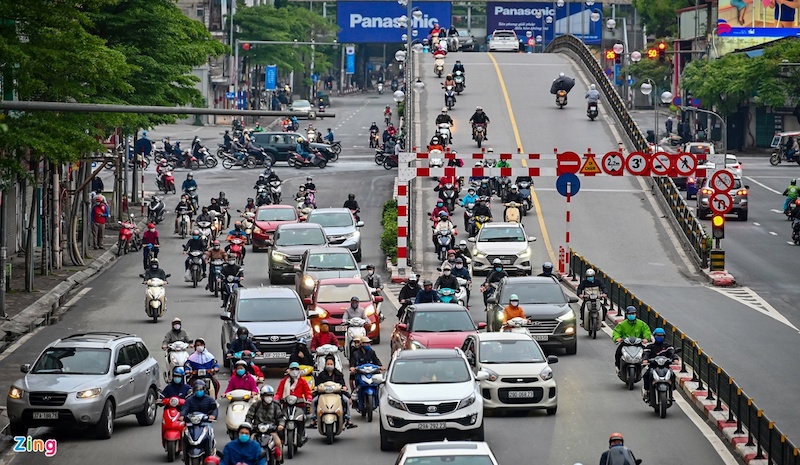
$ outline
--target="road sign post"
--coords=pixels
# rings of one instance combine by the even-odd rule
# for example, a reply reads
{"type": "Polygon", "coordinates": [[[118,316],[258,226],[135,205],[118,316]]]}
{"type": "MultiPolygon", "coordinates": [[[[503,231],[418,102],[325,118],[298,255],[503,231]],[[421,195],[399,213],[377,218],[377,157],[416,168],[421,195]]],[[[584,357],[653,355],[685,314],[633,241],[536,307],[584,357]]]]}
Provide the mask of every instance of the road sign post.
{"type": "MultiPolygon", "coordinates": [[[[565,235],[565,250],[570,250],[570,226],[571,214],[570,207],[571,197],[579,192],[580,188],[580,180],[578,176],[572,173],[566,173],[559,176],[556,181],[556,188],[559,193],[566,198],[566,214],[565,218],[566,222],[565,235]]],[[[569,254],[565,254],[563,269],[569,269],[569,254]]],[[[559,266],[560,270],[562,267],[561,262],[559,266]]]]}

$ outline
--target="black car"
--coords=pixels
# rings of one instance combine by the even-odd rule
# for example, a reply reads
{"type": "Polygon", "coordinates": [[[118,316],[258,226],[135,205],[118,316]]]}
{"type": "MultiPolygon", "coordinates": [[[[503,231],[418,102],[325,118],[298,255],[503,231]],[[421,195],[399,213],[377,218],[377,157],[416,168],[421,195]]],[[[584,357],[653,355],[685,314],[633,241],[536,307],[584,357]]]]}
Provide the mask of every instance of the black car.
{"type": "MultiPolygon", "coordinates": [[[[275,161],[286,161],[290,158],[290,153],[295,151],[298,137],[306,137],[298,133],[290,132],[263,132],[251,134],[254,144],[259,147],[263,148],[273,157],[275,161]]],[[[336,156],[327,144],[319,143],[310,143],[310,146],[317,149],[326,156],[329,160],[336,156]]]]}

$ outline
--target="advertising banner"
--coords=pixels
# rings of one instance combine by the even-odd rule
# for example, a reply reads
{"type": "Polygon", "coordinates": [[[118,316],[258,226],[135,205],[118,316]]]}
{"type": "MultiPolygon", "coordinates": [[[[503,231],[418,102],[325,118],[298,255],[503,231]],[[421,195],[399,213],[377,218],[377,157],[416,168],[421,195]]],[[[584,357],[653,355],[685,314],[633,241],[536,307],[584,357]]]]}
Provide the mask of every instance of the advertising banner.
{"type": "Polygon", "coordinates": [[[346,74],[355,74],[355,46],[346,46],[346,74]]]}
{"type": "Polygon", "coordinates": [[[718,9],[718,21],[717,32],[720,37],[759,37],[780,38],[790,36],[800,36],[800,15],[790,2],[782,1],[780,5],[774,0],[719,0],[718,9]]]}
{"type": "MultiPolygon", "coordinates": [[[[337,39],[339,42],[358,43],[402,43],[401,36],[406,33],[406,28],[401,28],[398,23],[398,18],[407,14],[407,8],[398,4],[396,0],[382,1],[337,1],[337,22],[340,29],[337,39]]],[[[436,2],[414,1],[413,6],[420,9],[424,17],[414,21],[413,27],[419,30],[417,37],[421,39],[427,37],[429,30],[433,28],[434,22],[445,28],[450,27],[451,19],[451,2],[436,2]]]]}
{"type": "Polygon", "coordinates": [[[265,90],[272,91],[276,90],[277,86],[277,65],[267,65],[265,73],[265,90]]]}
{"type": "Polygon", "coordinates": [[[507,29],[514,30],[520,38],[527,41],[526,31],[531,31],[532,37],[542,36],[541,44],[545,45],[552,41],[556,36],[570,33],[583,40],[587,44],[599,45],[601,41],[604,21],[602,14],[602,4],[597,2],[588,7],[584,2],[578,3],[570,2],[559,8],[555,2],[533,2],[529,3],[507,2],[487,2],[487,33],[491,34],[494,30],[507,29]],[[597,13],[595,17],[596,21],[592,21],[592,13],[597,13]]]}

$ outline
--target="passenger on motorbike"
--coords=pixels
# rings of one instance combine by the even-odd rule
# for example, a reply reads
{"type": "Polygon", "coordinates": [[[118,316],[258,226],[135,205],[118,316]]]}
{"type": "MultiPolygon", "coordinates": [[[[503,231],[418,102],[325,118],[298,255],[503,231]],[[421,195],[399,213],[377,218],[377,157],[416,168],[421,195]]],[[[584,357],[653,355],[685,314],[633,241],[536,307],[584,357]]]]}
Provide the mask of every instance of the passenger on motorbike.
{"type": "MultiPolygon", "coordinates": [[[[653,330],[652,334],[654,342],[647,346],[643,356],[646,361],[654,358],[657,356],[663,356],[675,361],[676,357],[674,347],[666,341],[666,333],[664,329],[659,327],[653,330]]],[[[645,401],[649,401],[649,395],[652,379],[652,373],[648,365],[642,376],[644,383],[645,401]]],[[[674,389],[674,385],[671,387],[674,389]]]]}
{"type": "Polygon", "coordinates": [[[456,256],[455,261],[455,265],[452,271],[452,276],[456,278],[460,278],[467,281],[466,291],[467,295],[466,299],[467,307],[469,307],[468,303],[470,296],[470,288],[472,281],[468,268],[465,265],[463,258],[456,256]]]}
{"type": "Polygon", "coordinates": [[[633,337],[642,339],[643,343],[647,343],[652,337],[649,326],[643,321],[637,318],[637,309],[633,306],[627,306],[625,313],[626,317],[625,320],[616,325],[613,331],[612,340],[618,344],[615,356],[615,366],[618,370],[623,345],[619,343],[624,339],[629,337],[633,337]]]}
{"type": "MultiPolygon", "coordinates": [[[[190,355],[186,363],[185,368],[191,372],[201,369],[205,369],[211,377],[216,393],[219,393],[219,383],[216,378],[215,374],[219,371],[219,366],[215,358],[210,352],[206,350],[206,345],[204,339],[200,338],[197,338],[194,343],[195,352],[190,355]]],[[[193,375],[187,373],[190,377],[193,375]]]]}
{"type": "Polygon", "coordinates": [[[174,367],[172,371],[172,381],[161,391],[161,395],[165,398],[176,397],[187,400],[193,389],[185,381],[185,371],[183,367],[174,367]]]}
{"type": "Polygon", "coordinates": [[[193,174],[191,173],[187,173],[187,178],[183,181],[182,186],[182,191],[186,191],[191,188],[196,188],[198,187],[197,183],[193,178],[193,174]]]}
{"type": "Polygon", "coordinates": [[[253,427],[250,423],[244,422],[237,428],[237,440],[230,441],[224,448],[220,465],[266,465],[267,461],[266,457],[262,457],[262,449],[260,444],[256,441],[252,440],[253,427]]]}
{"type": "Polygon", "coordinates": [[[481,291],[483,292],[484,300],[485,306],[489,297],[495,292],[496,286],[503,279],[508,277],[508,273],[504,269],[501,261],[497,258],[495,258],[492,263],[493,270],[489,272],[484,282],[481,286],[481,291]]]}
{"type": "Polygon", "coordinates": [[[792,179],[789,186],[785,190],[782,195],[786,196],[783,208],[783,211],[785,211],[789,208],[790,204],[795,202],[800,196],[800,188],[797,184],[797,179],[792,179]]]}
{"type": "Polygon", "coordinates": [[[461,258],[465,266],[471,261],[472,257],[471,253],[468,248],[466,240],[461,240],[458,245],[458,247],[456,250],[456,259],[461,258]]]}
{"type": "MultiPolygon", "coordinates": [[[[526,316],[522,308],[519,304],[519,297],[515,294],[511,294],[509,298],[509,304],[504,308],[503,313],[503,324],[506,325],[508,321],[514,318],[521,318],[526,319],[526,316]]],[[[509,328],[508,326],[504,326],[504,329],[509,328]]]]}
{"type": "MultiPolygon", "coordinates": [[[[246,244],[248,238],[247,234],[243,227],[242,221],[236,221],[233,229],[228,232],[227,240],[229,241],[234,238],[242,238],[246,244]]],[[[246,248],[242,246],[242,258],[244,259],[246,252],[246,248]]],[[[225,248],[226,252],[230,252],[230,244],[225,248]]]]}
{"type": "Polygon", "coordinates": [[[434,247],[438,249],[439,245],[438,236],[440,231],[451,231],[450,242],[448,245],[448,249],[454,245],[455,241],[455,237],[458,233],[455,224],[450,221],[449,215],[446,210],[439,213],[439,220],[433,230],[433,239],[434,247]]]}
{"type": "Polygon", "coordinates": [[[478,198],[475,187],[468,187],[467,193],[464,197],[460,202],[460,206],[464,207],[469,204],[475,204],[478,198]]]}
{"type": "Polygon", "coordinates": [[[296,146],[295,150],[297,154],[298,154],[308,162],[312,161],[311,149],[309,144],[307,140],[302,137],[298,137],[296,146]]]}
{"type": "Polygon", "coordinates": [[[231,150],[231,146],[233,139],[231,135],[229,130],[225,130],[223,140],[223,146],[226,151],[230,151],[231,150]]]}
{"type": "Polygon", "coordinates": [[[236,361],[236,363],[227,387],[224,393],[227,394],[233,390],[240,389],[250,391],[255,396],[258,392],[258,388],[256,380],[248,371],[248,363],[243,360],[236,361]]]}
{"type": "Polygon", "coordinates": [[[276,181],[281,182],[281,180],[277,174],[273,171],[271,167],[267,167],[262,174],[266,176],[266,182],[269,183],[276,181]]]}
{"type": "Polygon", "coordinates": [[[472,127],[472,133],[473,139],[475,136],[475,128],[476,124],[484,124],[484,139],[488,141],[488,126],[490,122],[489,116],[485,114],[481,106],[477,106],[475,111],[471,117],[469,121],[472,127]]]}
{"type": "Polygon", "coordinates": [[[437,279],[434,285],[435,289],[439,290],[444,288],[456,290],[459,288],[458,281],[456,277],[452,275],[452,268],[448,263],[442,267],[441,275],[437,279]]]}
{"type": "Polygon", "coordinates": [[[199,412],[208,416],[212,421],[218,417],[218,410],[217,403],[214,398],[206,395],[205,383],[198,379],[192,383],[192,395],[188,397],[181,410],[180,420],[183,421],[186,416],[192,413],[199,412]]]}
{"type": "MultiPolygon", "coordinates": [[[[191,251],[201,251],[204,253],[201,257],[202,263],[202,278],[207,278],[206,269],[207,268],[205,259],[206,243],[202,238],[199,229],[192,230],[192,236],[183,247],[185,255],[186,254],[191,251]]],[[[185,271],[189,271],[190,257],[187,257],[185,261],[185,271]]]]}
{"type": "Polygon", "coordinates": [[[408,280],[401,289],[398,295],[398,299],[401,304],[396,316],[400,319],[405,309],[409,304],[413,303],[420,289],[418,283],[417,275],[412,273],[408,278],[408,280]]]}
{"type": "MultiPolygon", "coordinates": [[[[192,203],[186,195],[182,195],[181,199],[175,208],[176,217],[175,220],[175,229],[174,233],[177,234],[179,233],[179,221],[181,217],[185,214],[189,216],[190,224],[191,224],[191,219],[195,212],[194,207],[192,203]]],[[[188,227],[191,225],[186,225],[188,227]]]]}
{"type": "Polygon", "coordinates": [[[433,283],[429,280],[423,280],[423,288],[418,291],[414,299],[414,304],[426,303],[430,303],[441,302],[440,296],[439,296],[437,291],[433,290],[433,283]]]}
{"type": "Polygon", "coordinates": [[[624,465],[635,465],[636,461],[635,457],[630,449],[629,449],[623,445],[624,441],[623,436],[619,433],[612,433],[609,438],[609,450],[602,453],[600,460],[600,465],[607,465],[609,462],[609,456],[613,448],[622,448],[621,454],[624,458],[624,465]]]}
{"type": "Polygon", "coordinates": [[[587,101],[587,110],[593,103],[596,104],[599,102],[600,97],[600,93],[596,89],[595,84],[590,84],[589,90],[586,92],[585,98],[587,101]]]}
{"type": "Polygon", "coordinates": [[[519,191],[517,184],[512,184],[511,187],[506,194],[503,200],[504,203],[508,203],[515,202],[521,204],[523,203],[525,199],[519,191]]]}
{"type": "Polygon", "coordinates": [[[268,182],[266,178],[265,174],[261,173],[263,174],[259,174],[259,176],[253,188],[258,190],[258,187],[264,186],[268,186],[268,182]]]}
{"type": "Polygon", "coordinates": [[[389,138],[396,137],[397,133],[397,129],[395,128],[391,122],[390,122],[387,127],[382,136],[382,139],[385,144],[387,142],[389,138]]]}
{"type": "Polygon", "coordinates": [[[205,160],[202,150],[204,148],[201,141],[196,135],[192,142],[192,153],[194,157],[201,161],[205,160]]]}
{"type": "MultiPolygon", "coordinates": [[[[342,404],[344,407],[344,414],[345,424],[347,428],[355,428],[359,425],[352,424],[350,415],[351,409],[351,397],[348,392],[348,388],[345,382],[343,373],[335,368],[335,356],[331,354],[325,356],[325,366],[324,370],[319,372],[315,377],[315,385],[319,386],[324,383],[329,382],[340,384],[342,387],[341,392],[342,404]]],[[[311,419],[310,428],[317,428],[317,407],[319,399],[315,391],[312,403],[311,419]]]]}
{"type": "Polygon", "coordinates": [[[147,269],[147,263],[150,250],[152,250],[153,258],[157,259],[159,251],[159,234],[154,223],[148,223],[146,231],[142,235],[143,263],[145,269],[147,269]],[[151,244],[153,248],[146,247],[151,244]]]}
{"type": "MultiPolygon", "coordinates": [[[[277,426],[277,431],[280,432],[285,428],[286,416],[284,411],[279,402],[274,402],[275,392],[274,388],[269,385],[263,385],[260,391],[260,402],[256,402],[251,405],[245,418],[245,422],[252,424],[273,424],[277,426]]],[[[275,457],[280,463],[282,460],[282,443],[278,434],[274,432],[271,434],[275,444],[275,457]]]]}
{"type": "Polygon", "coordinates": [[[249,331],[244,327],[239,327],[237,330],[237,338],[231,342],[226,354],[226,358],[230,359],[234,357],[234,354],[245,351],[250,351],[252,355],[262,355],[250,337],[249,331]]]}
{"type": "Polygon", "coordinates": [[[437,222],[440,218],[441,213],[449,213],[447,209],[444,205],[444,203],[441,199],[437,200],[436,205],[431,214],[431,221],[437,222]]]}
{"type": "Polygon", "coordinates": [[[175,317],[172,321],[171,328],[165,335],[162,342],[162,350],[166,350],[171,343],[180,341],[190,345],[191,348],[192,342],[187,333],[182,327],[182,322],[179,317],[175,317]]]}
{"type": "Polygon", "coordinates": [[[371,364],[380,366],[381,371],[385,370],[382,363],[375,352],[371,347],[371,339],[367,336],[363,336],[359,339],[353,340],[353,349],[350,355],[349,364],[349,369],[350,373],[349,382],[351,391],[354,391],[355,373],[355,368],[364,364],[371,364]]]}
{"type": "Polygon", "coordinates": [[[308,341],[304,338],[300,337],[302,338],[298,339],[294,347],[290,356],[290,362],[296,362],[301,365],[313,365],[314,361],[313,357],[308,347],[308,341]]]}
{"type": "Polygon", "coordinates": [[[580,313],[581,321],[584,321],[585,306],[586,304],[584,292],[586,288],[598,287],[601,296],[606,294],[606,289],[603,283],[596,278],[595,274],[597,273],[591,268],[586,271],[585,280],[582,280],[577,289],[578,298],[584,299],[580,309],[580,313]]]}

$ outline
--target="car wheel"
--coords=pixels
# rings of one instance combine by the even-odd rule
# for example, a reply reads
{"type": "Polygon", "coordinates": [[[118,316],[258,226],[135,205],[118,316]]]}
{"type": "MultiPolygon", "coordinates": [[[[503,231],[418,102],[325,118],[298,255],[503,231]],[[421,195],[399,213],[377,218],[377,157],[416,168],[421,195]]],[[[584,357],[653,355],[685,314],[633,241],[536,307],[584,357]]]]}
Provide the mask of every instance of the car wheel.
{"type": "Polygon", "coordinates": [[[271,285],[275,285],[278,284],[278,280],[276,276],[272,273],[270,272],[268,276],[271,285]]]}
{"type": "Polygon", "coordinates": [[[379,335],[372,339],[372,344],[373,344],[377,345],[381,343],[381,339],[380,335],[379,335]]]}
{"type": "Polygon", "coordinates": [[[748,219],[748,211],[746,210],[742,211],[740,211],[738,215],[738,219],[741,221],[747,221],[748,219]]]}
{"type": "Polygon", "coordinates": [[[381,422],[380,427],[380,450],[385,452],[390,451],[394,449],[392,442],[389,439],[388,435],[381,422]]]}
{"type": "Polygon", "coordinates": [[[26,436],[28,431],[28,426],[22,423],[10,423],[9,427],[9,431],[10,435],[15,437],[18,436],[26,436]]]}
{"type": "Polygon", "coordinates": [[[472,437],[473,442],[474,441],[481,441],[481,442],[485,440],[484,425],[485,424],[481,423],[481,426],[477,429],[472,437]]]}
{"type": "Polygon", "coordinates": [[[114,427],[114,407],[111,400],[107,400],[103,408],[99,421],[95,426],[95,434],[97,439],[110,439],[113,433],[114,427]]]}
{"type": "Polygon", "coordinates": [[[146,396],[144,408],[142,411],[136,414],[136,418],[140,426],[150,426],[155,422],[157,409],[157,396],[154,389],[150,388],[146,396]]]}
{"type": "Polygon", "coordinates": [[[576,355],[577,353],[577,340],[573,345],[569,346],[566,347],[566,354],[569,355],[576,355]]]}
{"type": "Polygon", "coordinates": [[[557,406],[554,407],[546,409],[546,414],[549,416],[555,415],[557,412],[557,406]]]}

